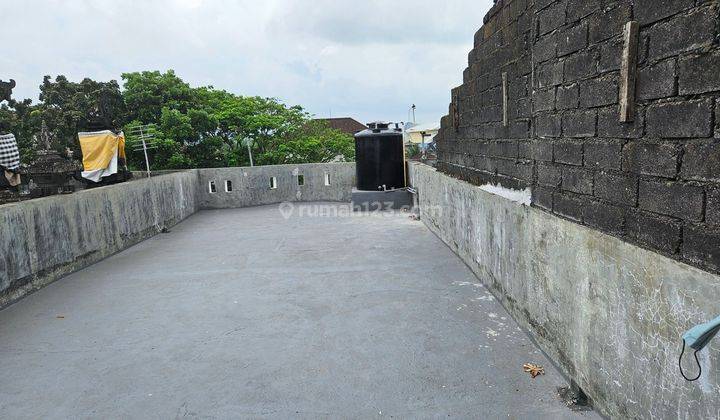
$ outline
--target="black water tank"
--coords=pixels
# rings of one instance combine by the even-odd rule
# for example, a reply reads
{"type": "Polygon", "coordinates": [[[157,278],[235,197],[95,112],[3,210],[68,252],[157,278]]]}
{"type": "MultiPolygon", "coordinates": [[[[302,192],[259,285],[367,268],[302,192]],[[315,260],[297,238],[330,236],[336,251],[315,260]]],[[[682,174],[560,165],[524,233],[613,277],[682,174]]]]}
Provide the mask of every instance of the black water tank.
{"type": "Polygon", "coordinates": [[[360,132],[355,135],[357,188],[360,190],[369,191],[387,190],[405,187],[405,158],[402,129],[396,123],[392,129],[389,123],[368,123],[369,129],[360,132]]]}

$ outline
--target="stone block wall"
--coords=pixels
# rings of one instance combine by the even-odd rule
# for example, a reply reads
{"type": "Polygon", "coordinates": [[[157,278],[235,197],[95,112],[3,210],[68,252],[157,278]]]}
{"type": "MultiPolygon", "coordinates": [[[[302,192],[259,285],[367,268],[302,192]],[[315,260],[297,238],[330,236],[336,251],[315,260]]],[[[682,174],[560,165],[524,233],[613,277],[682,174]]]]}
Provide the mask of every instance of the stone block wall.
{"type": "Polygon", "coordinates": [[[439,170],[478,185],[490,183],[512,188],[531,188],[536,207],[713,272],[720,272],[720,0],[498,0],[477,32],[462,85],[453,90],[449,115],[443,118],[438,139],[439,170]],[[634,121],[620,123],[619,102],[624,25],[631,20],[639,22],[634,121]]]}

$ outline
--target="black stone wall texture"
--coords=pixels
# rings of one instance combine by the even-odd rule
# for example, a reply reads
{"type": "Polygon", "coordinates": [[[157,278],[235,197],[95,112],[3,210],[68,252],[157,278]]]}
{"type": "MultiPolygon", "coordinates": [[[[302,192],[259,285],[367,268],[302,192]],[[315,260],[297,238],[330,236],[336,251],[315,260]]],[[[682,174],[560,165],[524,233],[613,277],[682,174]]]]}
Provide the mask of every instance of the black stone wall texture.
{"type": "Polygon", "coordinates": [[[720,0],[498,0],[477,32],[461,85],[453,90],[449,116],[443,117],[438,140],[438,168],[445,173],[479,185],[491,183],[513,188],[532,187],[534,206],[713,272],[720,272],[720,0]],[[632,123],[619,122],[619,91],[624,25],[632,19],[640,24],[639,35],[635,117],[632,123]],[[502,73],[507,73],[508,123],[503,123],[502,73]]]}

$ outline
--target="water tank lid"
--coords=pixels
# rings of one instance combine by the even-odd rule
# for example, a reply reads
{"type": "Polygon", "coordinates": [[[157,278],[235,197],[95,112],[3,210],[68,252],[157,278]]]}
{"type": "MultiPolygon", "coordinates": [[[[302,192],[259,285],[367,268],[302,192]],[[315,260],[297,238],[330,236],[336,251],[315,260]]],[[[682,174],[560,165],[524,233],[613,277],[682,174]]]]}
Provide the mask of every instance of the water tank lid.
{"type": "Polygon", "coordinates": [[[360,137],[383,136],[396,136],[402,134],[402,128],[400,128],[399,123],[383,122],[377,121],[379,122],[371,122],[367,124],[369,128],[355,134],[356,138],[360,137]],[[390,125],[394,125],[393,129],[390,125]]]}

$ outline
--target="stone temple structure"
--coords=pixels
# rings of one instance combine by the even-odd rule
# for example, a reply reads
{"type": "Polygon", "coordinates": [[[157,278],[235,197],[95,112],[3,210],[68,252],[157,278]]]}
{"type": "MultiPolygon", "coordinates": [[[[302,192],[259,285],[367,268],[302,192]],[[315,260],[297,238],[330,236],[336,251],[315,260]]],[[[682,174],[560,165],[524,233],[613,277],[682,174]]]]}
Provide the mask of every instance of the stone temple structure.
{"type": "Polygon", "coordinates": [[[53,138],[44,121],[43,121],[40,134],[35,139],[35,144],[38,149],[36,153],[36,159],[29,165],[24,166],[20,174],[27,179],[27,185],[23,192],[30,198],[34,198],[58,194],[71,193],[84,188],[84,183],[80,180],[79,175],[82,170],[82,164],[71,156],[63,156],[52,148],[53,138]]]}

